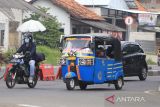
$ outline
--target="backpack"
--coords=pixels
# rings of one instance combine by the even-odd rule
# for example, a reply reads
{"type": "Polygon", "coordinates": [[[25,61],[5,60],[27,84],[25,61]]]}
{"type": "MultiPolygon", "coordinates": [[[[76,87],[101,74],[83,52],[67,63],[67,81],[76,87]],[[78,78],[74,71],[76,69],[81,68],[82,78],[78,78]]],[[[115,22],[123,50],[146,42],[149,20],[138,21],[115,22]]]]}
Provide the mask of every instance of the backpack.
{"type": "Polygon", "coordinates": [[[40,62],[45,60],[45,55],[42,53],[36,53],[36,62],[40,62]]]}

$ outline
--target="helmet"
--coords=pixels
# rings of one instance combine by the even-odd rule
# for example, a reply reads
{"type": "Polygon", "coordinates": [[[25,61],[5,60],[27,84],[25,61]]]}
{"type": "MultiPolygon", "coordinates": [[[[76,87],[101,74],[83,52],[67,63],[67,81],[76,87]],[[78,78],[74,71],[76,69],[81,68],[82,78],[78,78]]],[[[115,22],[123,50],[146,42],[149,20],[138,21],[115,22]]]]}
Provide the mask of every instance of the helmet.
{"type": "Polygon", "coordinates": [[[24,43],[31,43],[32,41],[32,35],[30,34],[26,35],[24,37],[24,43]]]}

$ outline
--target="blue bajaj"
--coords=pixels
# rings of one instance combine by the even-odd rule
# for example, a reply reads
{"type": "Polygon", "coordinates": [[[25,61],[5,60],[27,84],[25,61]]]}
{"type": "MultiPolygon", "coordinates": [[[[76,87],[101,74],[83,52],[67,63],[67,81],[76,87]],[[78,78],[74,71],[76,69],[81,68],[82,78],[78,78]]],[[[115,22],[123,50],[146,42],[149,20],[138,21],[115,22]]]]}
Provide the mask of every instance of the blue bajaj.
{"type": "Polygon", "coordinates": [[[123,78],[124,76],[123,71],[123,67],[121,57],[121,48],[120,41],[117,39],[105,34],[78,34],[76,35],[64,36],[61,38],[62,48],[62,57],[60,61],[62,70],[62,76],[68,90],[72,90],[76,87],[74,86],[79,86],[81,90],[87,89],[87,85],[97,84],[101,84],[106,83],[113,84],[115,85],[115,89],[118,90],[122,89],[124,82],[123,78]]]}

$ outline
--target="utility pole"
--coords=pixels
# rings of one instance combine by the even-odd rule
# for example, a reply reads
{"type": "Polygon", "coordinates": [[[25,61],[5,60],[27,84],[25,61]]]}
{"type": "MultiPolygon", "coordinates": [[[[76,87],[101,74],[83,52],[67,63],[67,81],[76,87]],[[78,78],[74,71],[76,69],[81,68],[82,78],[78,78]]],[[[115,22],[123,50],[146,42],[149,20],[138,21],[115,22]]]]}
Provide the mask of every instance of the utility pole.
{"type": "Polygon", "coordinates": [[[127,30],[125,40],[128,41],[130,36],[131,26],[131,25],[133,22],[133,18],[131,16],[127,16],[125,19],[125,23],[127,27],[127,30]]]}
{"type": "Polygon", "coordinates": [[[94,0],[92,0],[93,6],[94,9],[95,7],[94,0]]]}

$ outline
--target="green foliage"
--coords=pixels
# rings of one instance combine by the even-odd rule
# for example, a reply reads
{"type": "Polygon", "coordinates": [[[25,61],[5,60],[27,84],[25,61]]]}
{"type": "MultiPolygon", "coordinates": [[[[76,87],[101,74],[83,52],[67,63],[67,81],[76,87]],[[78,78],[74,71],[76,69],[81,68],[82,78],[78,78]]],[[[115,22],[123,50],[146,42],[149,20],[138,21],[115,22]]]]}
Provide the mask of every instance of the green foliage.
{"type": "Polygon", "coordinates": [[[11,60],[10,59],[15,52],[15,50],[11,49],[13,50],[9,49],[7,52],[1,54],[1,62],[0,63],[7,63],[11,60]]]}
{"type": "Polygon", "coordinates": [[[45,46],[37,46],[37,52],[44,53],[45,55],[46,61],[44,63],[50,64],[57,65],[59,60],[61,56],[61,52],[57,49],[55,49],[45,46]]]}
{"type": "Polygon", "coordinates": [[[147,64],[150,65],[156,65],[156,61],[155,63],[152,59],[148,58],[150,59],[147,59],[147,64]]]}
{"type": "MultiPolygon", "coordinates": [[[[36,44],[41,45],[45,45],[52,48],[56,48],[58,47],[58,43],[60,36],[61,35],[63,34],[59,31],[61,24],[57,21],[56,17],[53,17],[53,19],[45,18],[39,15],[40,14],[32,13],[30,18],[26,18],[24,21],[30,20],[31,19],[40,21],[46,28],[47,30],[44,32],[38,32],[34,33],[34,37],[36,44]]],[[[48,13],[46,12],[50,9],[49,8],[45,8],[39,7],[40,10],[46,13],[48,13]]]]}
{"type": "MultiPolygon", "coordinates": [[[[37,50],[36,51],[38,52],[46,54],[45,55],[46,60],[43,62],[49,64],[53,64],[54,66],[57,65],[61,56],[61,52],[57,49],[51,48],[47,46],[39,46],[41,45],[37,46],[37,50]]],[[[10,59],[12,56],[16,51],[14,50],[8,50],[7,52],[0,54],[0,60],[1,58],[0,62],[0,66],[2,64],[8,63],[9,60],[10,62],[10,59]]]]}

